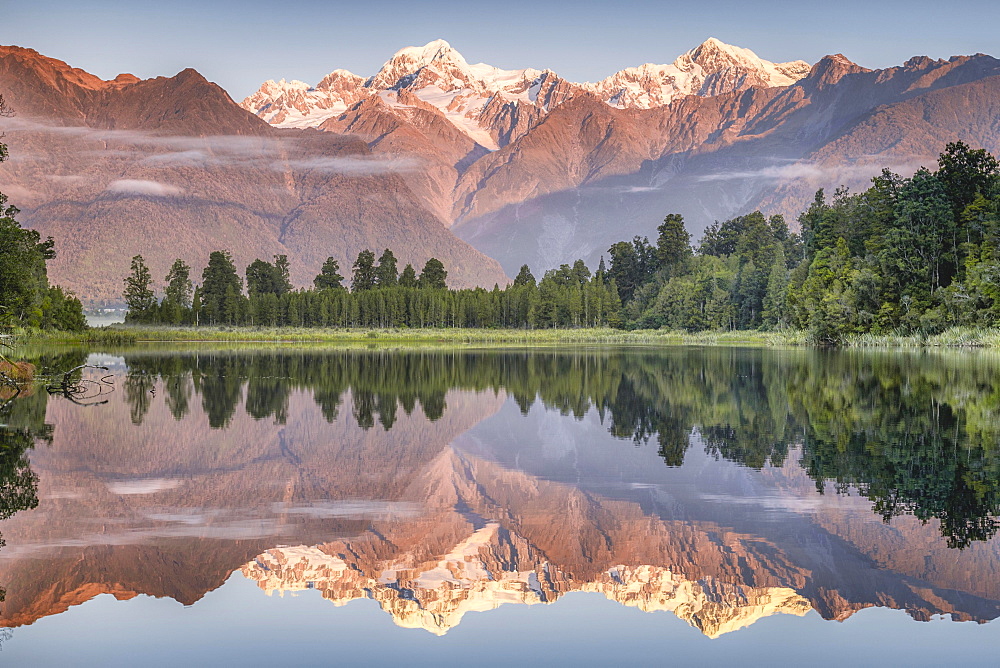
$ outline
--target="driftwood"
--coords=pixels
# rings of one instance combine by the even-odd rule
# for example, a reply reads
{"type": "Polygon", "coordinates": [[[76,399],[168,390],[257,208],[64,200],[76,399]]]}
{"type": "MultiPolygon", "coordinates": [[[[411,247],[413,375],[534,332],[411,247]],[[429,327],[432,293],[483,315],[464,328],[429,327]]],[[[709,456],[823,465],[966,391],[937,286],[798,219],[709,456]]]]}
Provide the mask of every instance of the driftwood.
{"type": "Polygon", "coordinates": [[[60,383],[47,385],[46,389],[50,395],[57,394],[79,405],[90,406],[108,403],[108,399],[98,400],[98,398],[114,391],[114,376],[110,373],[97,380],[80,378],[73,379],[75,372],[88,368],[109,371],[108,367],[83,364],[68,370],[63,375],[60,383]]]}

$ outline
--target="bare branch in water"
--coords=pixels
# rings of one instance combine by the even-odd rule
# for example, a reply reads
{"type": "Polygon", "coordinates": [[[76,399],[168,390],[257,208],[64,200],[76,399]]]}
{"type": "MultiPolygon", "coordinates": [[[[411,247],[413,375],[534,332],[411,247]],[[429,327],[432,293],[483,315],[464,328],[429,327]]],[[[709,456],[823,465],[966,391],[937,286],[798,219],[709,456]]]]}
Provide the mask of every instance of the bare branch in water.
{"type": "Polygon", "coordinates": [[[107,403],[107,399],[96,401],[97,398],[114,391],[114,376],[110,374],[104,375],[98,380],[78,378],[74,380],[73,375],[78,371],[88,368],[109,371],[107,367],[84,364],[64,372],[61,383],[45,387],[49,394],[58,394],[78,405],[85,406],[101,405],[107,403]]]}

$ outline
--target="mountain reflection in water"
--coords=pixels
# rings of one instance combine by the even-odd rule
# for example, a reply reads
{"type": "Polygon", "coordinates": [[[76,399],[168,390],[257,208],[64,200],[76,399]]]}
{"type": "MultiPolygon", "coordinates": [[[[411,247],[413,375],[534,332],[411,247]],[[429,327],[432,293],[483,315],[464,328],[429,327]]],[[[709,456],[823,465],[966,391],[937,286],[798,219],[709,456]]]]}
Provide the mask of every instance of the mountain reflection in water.
{"type": "MultiPolygon", "coordinates": [[[[712,638],[778,613],[844,619],[866,606],[897,607],[920,621],[945,613],[954,619],[985,621],[1000,616],[998,557],[1000,359],[990,354],[714,349],[535,351],[335,351],[310,349],[222,350],[128,352],[116,372],[118,389],[106,405],[84,409],[40,391],[17,398],[0,417],[0,528],[8,543],[0,552],[0,584],[7,585],[0,626],[23,626],[107,592],[121,599],[146,594],[193,604],[237,570],[269,593],[315,589],[338,605],[360,598],[374,598],[398,625],[444,634],[466,614],[510,603],[550,603],[573,591],[594,592],[645,611],[669,610],[712,638]]],[[[75,353],[35,359],[41,366],[75,367],[85,356],[75,353]]]]}

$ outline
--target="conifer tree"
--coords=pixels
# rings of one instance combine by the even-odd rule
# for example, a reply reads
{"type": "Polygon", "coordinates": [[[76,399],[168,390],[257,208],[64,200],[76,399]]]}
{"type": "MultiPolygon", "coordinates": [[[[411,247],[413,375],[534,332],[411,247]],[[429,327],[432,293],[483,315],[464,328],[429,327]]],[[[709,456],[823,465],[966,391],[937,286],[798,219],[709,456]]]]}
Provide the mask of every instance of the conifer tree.
{"type": "Polygon", "coordinates": [[[394,287],[398,284],[397,260],[391,250],[386,248],[380,257],[376,271],[376,285],[381,288],[394,287]]]}
{"type": "Polygon", "coordinates": [[[685,227],[682,216],[678,214],[670,214],[665,217],[663,222],[657,229],[659,234],[656,246],[656,256],[659,268],[669,276],[676,274],[682,264],[693,255],[690,243],[690,236],[685,227]]]}
{"type": "Polygon", "coordinates": [[[536,285],[536,280],[527,264],[523,264],[520,269],[518,274],[515,278],[513,284],[517,286],[529,285],[534,286],[536,285]]]}
{"type": "Polygon", "coordinates": [[[375,286],[376,275],[375,272],[375,260],[374,253],[370,250],[366,249],[360,252],[353,266],[352,282],[351,289],[355,293],[371,289],[375,286]]]}
{"type": "Polygon", "coordinates": [[[432,257],[426,263],[421,273],[419,280],[419,286],[426,289],[446,289],[446,284],[447,272],[440,260],[432,257]]]}
{"type": "Polygon", "coordinates": [[[273,255],[274,263],[274,285],[276,292],[279,296],[291,292],[292,288],[290,280],[290,268],[287,256],[283,254],[277,255],[273,255]]]}
{"type": "Polygon", "coordinates": [[[231,254],[227,251],[213,251],[209,257],[209,262],[203,271],[200,297],[205,318],[211,324],[227,321],[238,311],[238,307],[231,303],[237,299],[242,293],[242,282],[237,273],[231,254]]]}
{"type": "Polygon", "coordinates": [[[418,286],[418,281],[416,273],[412,265],[408,263],[405,267],[399,278],[398,283],[400,287],[409,288],[414,288],[418,286]]]}
{"type": "Polygon", "coordinates": [[[315,277],[314,282],[315,287],[319,290],[338,289],[343,289],[343,284],[344,276],[339,274],[339,261],[332,257],[328,257],[322,266],[320,274],[315,277]]]}
{"type": "Polygon", "coordinates": [[[131,261],[131,273],[124,279],[125,289],[123,295],[124,300],[129,309],[126,319],[130,321],[143,321],[149,314],[156,302],[155,296],[152,286],[152,280],[150,271],[141,255],[135,255],[131,261]]]}
{"type": "Polygon", "coordinates": [[[190,308],[193,287],[190,277],[190,267],[182,259],[176,259],[164,279],[166,284],[165,293],[165,301],[182,309],[190,308]]]}
{"type": "Polygon", "coordinates": [[[282,294],[281,289],[277,282],[278,276],[278,272],[275,266],[261,259],[257,259],[247,266],[245,273],[248,294],[252,297],[268,294],[278,295],[282,294]]]}

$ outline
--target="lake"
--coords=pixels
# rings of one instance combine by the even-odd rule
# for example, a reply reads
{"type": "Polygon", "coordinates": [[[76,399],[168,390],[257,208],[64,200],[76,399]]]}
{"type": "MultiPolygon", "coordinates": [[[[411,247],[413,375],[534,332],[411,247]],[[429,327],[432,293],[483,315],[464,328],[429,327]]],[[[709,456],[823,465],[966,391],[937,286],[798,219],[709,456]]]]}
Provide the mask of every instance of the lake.
{"type": "Polygon", "coordinates": [[[0,397],[0,587],[0,664],[22,666],[195,665],[398,665],[819,664],[995,665],[1000,648],[1000,414],[1000,355],[984,352],[707,348],[417,349],[221,346],[206,344],[110,350],[42,348],[24,353],[50,376],[89,363],[70,386],[0,397]]]}

